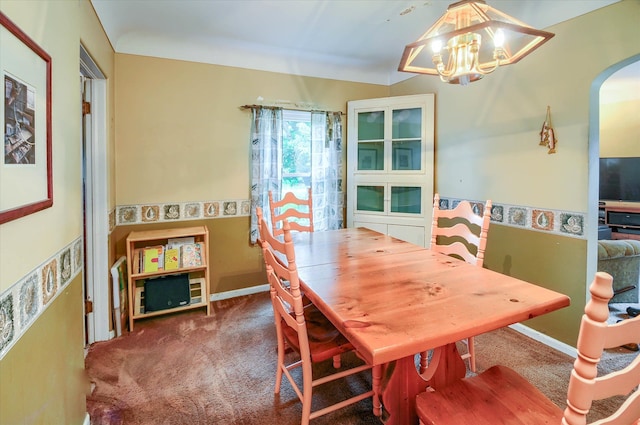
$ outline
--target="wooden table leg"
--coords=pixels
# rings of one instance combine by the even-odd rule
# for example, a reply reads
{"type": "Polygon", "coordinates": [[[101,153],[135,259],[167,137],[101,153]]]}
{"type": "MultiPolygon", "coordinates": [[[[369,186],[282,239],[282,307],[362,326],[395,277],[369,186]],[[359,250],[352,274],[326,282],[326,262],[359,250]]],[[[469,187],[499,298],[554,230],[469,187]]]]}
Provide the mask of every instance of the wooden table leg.
{"type": "Polygon", "coordinates": [[[386,425],[410,425],[419,424],[415,409],[415,397],[429,386],[436,388],[441,388],[458,379],[462,379],[466,374],[466,365],[460,356],[454,343],[435,349],[431,360],[425,374],[420,375],[415,364],[414,356],[405,357],[390,364],[385,367],[384,374],[388,380],[383,385],[382,393],[383,407],[388,414],[388,418],[385,422],[386,425]]]}
{"type": "Polygon", "coordinates": [[[419,376],[414,360],[414,356],[409,356],[394,362],[388,365],[385,374],[390,374],[389,379],[383,389],[382,405],[389,415],[385,425],[411,425],[418,424],[418,419],[415,409],[415,401],[416,395],[425,390],[427,386],[427,382],[419,376]]]}
{"type": "Polygon", "coordinates": [[[435,349],[432,358],[426,371],[422,374],[422,378],[426,380],[429,386],[435,389],[444,387],[450,383],[465,377],[466,373],[466,366],[458,351],[455,342],[435,349]]]}

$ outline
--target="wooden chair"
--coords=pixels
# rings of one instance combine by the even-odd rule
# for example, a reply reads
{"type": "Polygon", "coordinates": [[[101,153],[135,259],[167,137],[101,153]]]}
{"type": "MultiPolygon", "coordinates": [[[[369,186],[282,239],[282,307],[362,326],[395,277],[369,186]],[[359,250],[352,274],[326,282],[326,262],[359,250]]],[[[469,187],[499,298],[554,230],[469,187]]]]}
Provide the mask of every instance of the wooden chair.
{"type": "Polygon", "coordinates": [[[271,217],[272,231],[275,236],[279,236],[283,233],[282,226],[282,222],[285,218],[289,221],[290,229],[303,232],[312,232],[314,231],[312,202],[313,203],[311,188],[308,188],[308,196],[306,200],[298,198],[291,192],[287,192],[283,198],[278,201],[274,201],[272,191],[269,191],[269,202],[271,217]]]}
{"type": "MultiPolygon", "coordinates": [[[[484,211],[481,216],[475,213],[468,201],[461,201],[453,210],[441,210],[439,194],[435,194],[434,199],[430,249],[459,258],[471,264],[482,267],[483,263],[491,214],[491,200],[487,201],[484,207],[484,211]]],[[[465,342],[468,350],[461,358],[469,360],[469,367],[471,371],[476,372],[476,364],[474,344],[474,338],[470,337],[465,342]]],[[[427,366],[427,353],[422,352],[420,360],[420,374],[425,373],[427,366]]]]}
{"type": "Polygon", "coordinates": [[[608,304],[613,295],[613,278],[608,273],[598,272],[590,288],[591,298],[585,309],[585,313],[582,318],[577,345],[578,353],[570,378],[568,390],[567,403],[562,424],[567,425],[577,425],[586,424],[586,418],[593,401],[620,395],[625,396],[635,390],[614,413],[605,420],[597,421],[593,424],[628,425],[640,425],[640,392],[637,388],[640,384],[640,356],[636,356],[626,367],[602,376],[598,376],[597,366],[601,358],[603,350],[631,343],[637,343],[640,339],[640,316],[613,324],[608,324],[609,311],[608,304]]]}
{"type": "MultiPolygon", "coordinates": [[[[604,349],[618,346],[626,342],[637,341],[640,336],[640,317],[609,325],[607,321],[609,315],[608,301],[613,295],[611,275],[598,271],[590,287],[591,299],[585,308],[578,339],[578,357],[575,361],[568,388],[567,407],[564,412],[534,386],[516,372],[504,366],[494,366],[478,375],[463,379],[444,388],[432,392],[426,391],[416,397],[416,410],[421,424],[426,425],[490,425],[499,424],[522,425],[558,424],[569,425],[584,425],[593,400],[608,398],[617,395],[627,395],[640,384],[640,356],[636,357],[627,367],[597,378],[597,365],[604,349]]],[[[609,418],[594,422],[590,425],[638,425],[640,416],[640,391],[634,391],[609,418]]]]}
{"type": "Polygon", "coordinates": [[[381,406],[376,388],[380,388],[381,376],[381,369],[367,364],[347,369],[316,379],[313,376],[312,364],[333,359],[335,368],[341,367],[336,362],[342,353],[356,350],[353,346],[313,304],[305,306],[302,300],[293,244],[288,221],[283,219],[283,242],[272,236],[260,210],[259,223],[262,247],[266,265],[275,320],[278,344],[278,363],[276,377],[275,393],[279,395],[283,373],[287,377],[302,404],[302,425],[307,425],[310,420],[363,400],[369,397],[373,397],[374,414],[381,415],[381,406]],[[373,389],[337,403],[312,412],[311,407],[313,389],[317,386],[356,374],[373,368],[373,389]],[[285,352],[288,345],[299,355],[299,360],[289,364],[285,358],[285,352]],[[298,367],[302,368],[302,390],[289,371],[298,367]],[[279,260],[277,254],[286,258],[286,262],[279,260]]]}

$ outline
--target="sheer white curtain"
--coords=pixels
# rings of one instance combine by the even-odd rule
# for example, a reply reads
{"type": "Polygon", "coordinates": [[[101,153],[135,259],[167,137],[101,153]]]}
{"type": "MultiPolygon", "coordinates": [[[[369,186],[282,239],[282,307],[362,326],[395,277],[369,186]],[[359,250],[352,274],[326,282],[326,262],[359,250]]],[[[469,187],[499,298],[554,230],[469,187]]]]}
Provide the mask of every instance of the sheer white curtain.
{"type": "Polygon", "coordinates": [[[312,132],[312,184],[314,216],[314,225],[315,231],[338,229],[343,227],[343,211],[344,199],[342,189],[342,121],[340,112],[313,112],[311,116],[312,132]]]}
{"type": "MultiPolygon", "coordinates": [[[[315,231],[343,228],[343,218],[344,196],[342,188],[342,127],[341,112],[311,112],[311,133],[312,155],[311,185],[313,197],[314,221],[315,231]]],[[[251,226],[250,235],[251,243],[256,243],[259,234],[257,222],[256,207],[261,207],[266,220],[271,220],[268,205],[268,190],[280,195],[282,182],[282,122],[283,112],[281,108],[261,107],[252,107],[251,146],[251,226]]]]}
{"type": "Polygon", "coordinates": [[[268,195],[269,189],[279,194],[281,185],[282,112],[281,108],[252,107],[251,136],[251,215],[250,240],[252,244],[256,243],[259,233],[256,212],[256,207],[262,207],[265,220],[271,220],[268,205],[268,195]]]}

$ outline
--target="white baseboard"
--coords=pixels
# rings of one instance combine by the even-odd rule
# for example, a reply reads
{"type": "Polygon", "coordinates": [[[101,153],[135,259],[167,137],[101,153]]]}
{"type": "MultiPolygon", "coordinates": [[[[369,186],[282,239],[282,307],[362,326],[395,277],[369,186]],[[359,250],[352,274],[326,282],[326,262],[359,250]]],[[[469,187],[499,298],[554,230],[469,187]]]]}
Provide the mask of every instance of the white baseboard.
{"type": "Polygon", "coordinates": [[[577,357],[577,349],[567,344],[557,340],[547,335],[519,323],[514,324],[509,326],[509,327],[527,336],[548,346],[572,357],[575,358],[577,357]]]}
{"type": "Polygon", "coordinates": [[[86,412],[85,418],[83,422],[83,425],[91,425],[90,422],[90,415],[87,413],[86,412]]]}
{"type": "Polygon", "coordinates": [[[218,293],[210,294],[210,301],[218,301],[232,298],[242,296],[249,295],[262,292],[269,292],[269,284],[260,285],[246,288],[218,293]]]}

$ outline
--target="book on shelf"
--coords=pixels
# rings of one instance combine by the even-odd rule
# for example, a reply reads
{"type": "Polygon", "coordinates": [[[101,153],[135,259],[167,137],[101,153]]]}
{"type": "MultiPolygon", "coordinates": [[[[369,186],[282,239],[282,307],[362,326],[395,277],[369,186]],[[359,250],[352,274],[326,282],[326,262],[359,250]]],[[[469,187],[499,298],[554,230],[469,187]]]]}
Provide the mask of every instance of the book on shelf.
{"type": "Polygon", "coordinates": [[[165,251],[165,257],[164,270],[174,270],[179,268],[180,264],[180,250],[177,248],[169,248],[169,244],[165,251]]]}
{"type": "Polygon", "coordinates": [[[160,270],[164,270],[164,246],[161,245],[157,246],[148,247],[144,248],[142,253],[143,257],[143,272],[147,273],[151,272],[155,272],[160,270]]]}
{"type": "Polygon", "coordinates": [[[180,249],[181,265],[183,267],[196,267],[202,265],[202,258],[201,247],[200,243],[188,243],[182,245],[180,249]]]}
{"type": "Polygon", "coordinates": [[[192,235],[191,237],[187,237],[169,238],[167,241],[167,247],[170,248],[178,248],[182,245],[187,244],[191,244],[195,243],[195,239],[192,235]]]}

